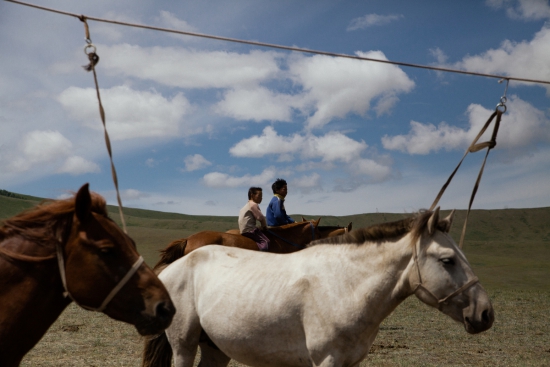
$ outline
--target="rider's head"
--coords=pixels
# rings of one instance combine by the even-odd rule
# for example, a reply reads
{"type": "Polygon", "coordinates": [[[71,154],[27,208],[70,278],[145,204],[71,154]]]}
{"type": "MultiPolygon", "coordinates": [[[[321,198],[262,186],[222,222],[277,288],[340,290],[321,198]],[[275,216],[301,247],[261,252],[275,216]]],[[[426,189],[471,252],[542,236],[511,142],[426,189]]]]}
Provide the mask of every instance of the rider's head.
{"type": "Polygon", "coordinates": [[[287,193],[287,182],[283,179],[278,178],[272,185],[272,189],[274,194],[277,194],[283,197],[283,198],[286,197],[287,193]]]}

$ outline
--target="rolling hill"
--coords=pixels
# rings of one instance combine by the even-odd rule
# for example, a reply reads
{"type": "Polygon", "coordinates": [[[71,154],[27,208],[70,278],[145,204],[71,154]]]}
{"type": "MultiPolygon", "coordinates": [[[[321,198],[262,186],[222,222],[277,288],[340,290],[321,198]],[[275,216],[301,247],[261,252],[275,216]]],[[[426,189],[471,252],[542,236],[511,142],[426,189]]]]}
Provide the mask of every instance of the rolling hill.
{"type": "MultiPolygon", "coordinates": [[[[550,290],[550,212],[550,208],[533,208],[529,209],[474,210],[470,214],[464,248],[470,262],[484,285],[488,288],[509,289],[509,288],[550,290]]],[[[232,228],[237,228],[237,216],[198,216],[130,208],[123,208],[129,234],[136,242],[139,250],[148,264],[154,265],[158,258],[158,251],[172,241],[203,230],[225,231],[232,228]]],[[[344,226],[352,222],[355,229],[382,222],[401,219],[411,214],[403,213],[368,213],[348,216],[321,216],[321,225],[339,225],[344,226]]],[[[41,198],[0,190],[0,220],[8,218],[41,202],[41,198]]],[[[451,234],[455,240],[459,240],[466,211],[457,211],[453,228],[451,234]]],[[[117,206],[109,206],[108,210],[112,218],[120,224],[117,206]]],[[[315,219],[320,216],[304,215],[309,219],[315,219]]],[[[302,214],[290,215],[299,220],[302,214]]],[[[449,210],[442,210],[443,215],[448,214],[449,210]]]]}

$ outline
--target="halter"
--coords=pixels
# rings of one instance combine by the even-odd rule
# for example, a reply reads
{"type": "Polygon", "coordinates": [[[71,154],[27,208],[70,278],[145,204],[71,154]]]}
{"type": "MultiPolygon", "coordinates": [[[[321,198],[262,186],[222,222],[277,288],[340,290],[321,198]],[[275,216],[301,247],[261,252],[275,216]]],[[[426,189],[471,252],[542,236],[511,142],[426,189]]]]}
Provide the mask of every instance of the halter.
{"type": "MultiPolygon", "coordinates": [[[[301,249],[305,248],[305,246],[299,245],[292,242],[280,236],[272,231],[268,230],[269,233],[278,238],[292,245],[293,246],[298,248],[301,249]]],[[[309,222],[311,229],[312,237],[312,241],[315,240],[315,228],[312,222],[309,222]]]]}
{"type": "Polygon", "coordinates": [[[440,299],[433,293],[422,284],[422,279],[418,262],[418,256],[417,247],[415,243],[414,250],[414,261],[416,266],[419,282],[412,293],[416,293],[418,289],[422,288],[426,292],[436,300],[437,300],[439,306],[446,304],[449,299],[461,293],[475,284],[479,282],[478,276],[475,276],[463,285],[445,297],[440,299]]]}
{"type": "Polygon", "coordinates": [[[61,278],[64,290],[63,296],[68,297],[74,302],[81,307],[88,310],[92,311],[103,312],[108,304],[129,280],[135,273],[144,261],[143,257],[140,256],[126,274],[119,282],[111,291],[104,300],[98,308],[83,305],[76,301],[74,297],[69,293],[66,282],[65,268],[63,255],[63,251],[61,247],[61,243],[58,242],[56,245],[58,262],[60,273],[61,278]]]}

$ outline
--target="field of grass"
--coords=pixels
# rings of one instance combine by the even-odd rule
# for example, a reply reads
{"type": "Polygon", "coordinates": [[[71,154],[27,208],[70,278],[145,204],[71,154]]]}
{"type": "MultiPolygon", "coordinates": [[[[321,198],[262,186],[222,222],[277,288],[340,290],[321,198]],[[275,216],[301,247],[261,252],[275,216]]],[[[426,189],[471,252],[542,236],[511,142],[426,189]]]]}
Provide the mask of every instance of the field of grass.
{"type": "MultiPolygon", "coordinates": [[[[401,366],[419,367],[427,366],[550,366],[550,296],[548,292],[514,290],[500,291],[488,289],[496,314],[496,320],[492,328],[486,332],[476,335],[467,334],[462,327],[446,316],[418,301],[414,296],[409,298],[385,320],[367,358],[360,366],[394,367],[401,366]]],[[[87,311],[71,304],[36,347],[23,360],[22,367],[75,367],[140,366],[143,339],[132,326],[116,322],[104,315],[87,311]]],[[[244,366],[232,361],[229,366],[244,366]]]]}
{"type": "MultiPolygon", "coordinates": [[[[491,296],[497,318],[492,329],[480,335],[471,336],[449,318],[422,304],[413,297],[409,298],[384,322],[365,365],[382,366],[441,366],[445,365],[476,366],[488,365],[511,366],[549,366],[550,361],[550,208],[529,209],[474,210],[470,215],[464,249],[478,277],[491,296]]],[[[101,314],[92,313],[71,305],[52,327],[43,339],[24,360],[23,366],[139,366],[142,339],[131,326],[116,322],[101,314]]],[[[129,233],[148,264],[153,265],[158,260],[158,251],[172,241],[202,230],[225,230],[237,227],[237,217],[197,216],[124,208],[129,233]]],[[[320,224],[346,226],[350,221],[356,229],[380,222],[398,220],[410,214],[404,213],[373,213],[339,217],[323,216],[320,224]]],[[[0,191],[0,221],[38,203],[41,199],[22,195],[8,197],[0,191]]],[[[458,241],[466,211],[457,211],[451,235],[458,241]]],[[[118,208],[110,207],[111,216],[118,222],[118,208]]],[[[318,218],[313,215],[306,215],[308,219],[318,218]]],[[[297,220],[301,215],[292,215],[297,220]]]]}

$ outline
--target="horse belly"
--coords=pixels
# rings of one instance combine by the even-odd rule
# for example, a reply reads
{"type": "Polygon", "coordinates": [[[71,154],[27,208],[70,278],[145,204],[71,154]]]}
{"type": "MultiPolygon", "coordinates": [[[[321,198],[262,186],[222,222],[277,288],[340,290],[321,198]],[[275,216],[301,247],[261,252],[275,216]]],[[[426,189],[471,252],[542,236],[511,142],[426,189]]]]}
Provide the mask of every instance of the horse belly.
{"type": "MultiPolygon", "coordinates": [[[[282,279],[280,271],[284,265],[271,267],[248,267],[254,262],[256,253],[245,251],[235,251],[227,249],[209,258],[207,262],[198,262],[194,272],[194,290],[196,309],[201,326],[211,339],[226,355],[244,364],[256,366],[311,366],[305,341],[301,317],[303,313],[301,299],[303,288],[289,277],[282,279]]],[[[277,257],[282,255],[273,255],[273,261],[277,263],[277,257]]]]}
{"type": "Polygon", "coordinates": [[[277,366],[312,366],[302,331],[294,320],[281,320],[277,323],[267,323],[256,320],[251,320],[236,322],[227,322],[229,318],[225,319],[225,323],[220,323],[216,320],[201,319],[201,325],[212,341],[229,357],[243,364],[260,367],[277,366]]]}

